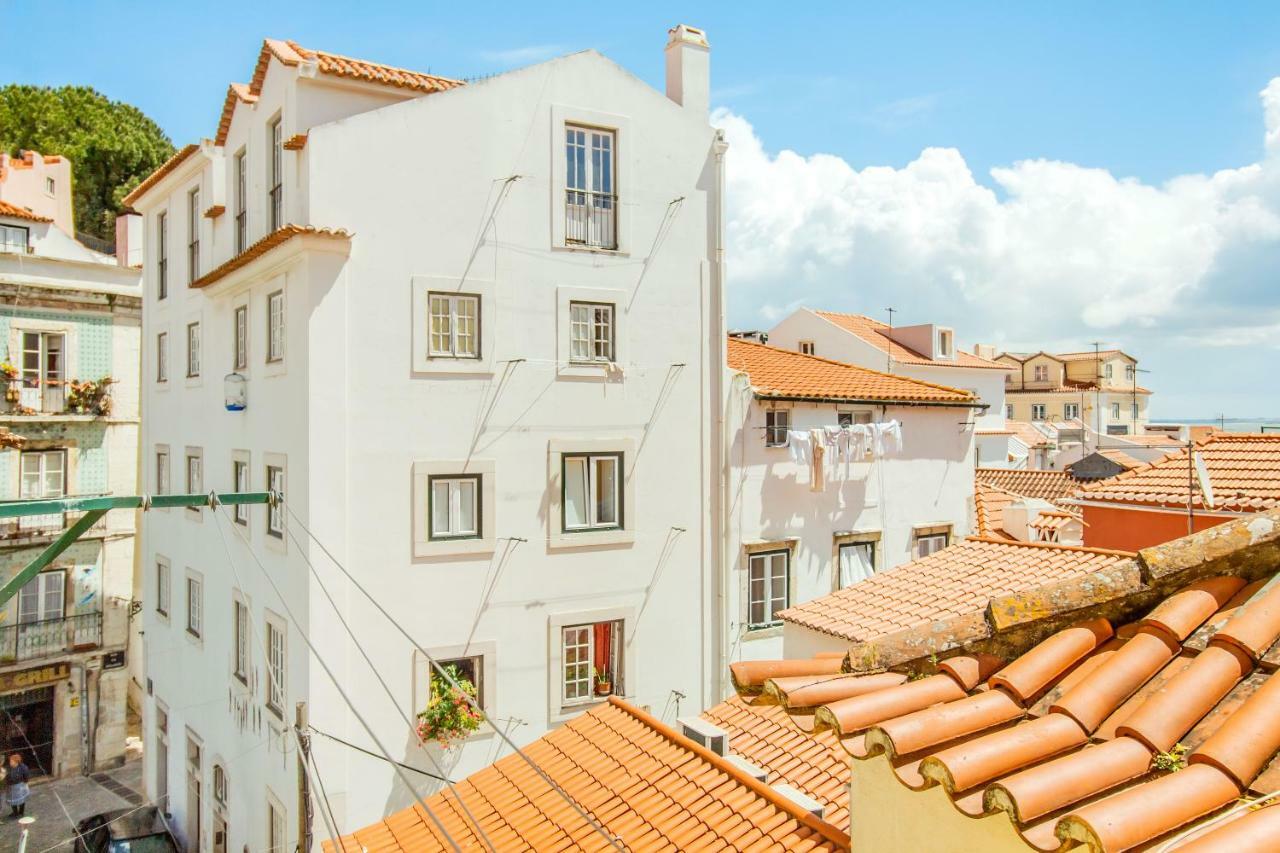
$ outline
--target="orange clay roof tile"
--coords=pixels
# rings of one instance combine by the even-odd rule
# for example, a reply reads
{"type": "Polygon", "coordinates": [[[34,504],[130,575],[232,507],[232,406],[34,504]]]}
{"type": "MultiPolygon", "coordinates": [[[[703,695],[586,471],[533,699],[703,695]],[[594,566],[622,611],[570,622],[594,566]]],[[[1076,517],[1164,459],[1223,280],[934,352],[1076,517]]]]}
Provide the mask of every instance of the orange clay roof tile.
{"type": "MultiPolygon", "coordinates": [[[[1199,441],[1195,449],[1205,463],[1215,500],[1214,509],[1241,512],[1255,512],[1280,506],[1280,434],[1223,433],[1219,432],[1199,441]]],[[[1077,496],[1083,500],[1111,503],[1185,508],[1188,500],[1187,452],[1185,448],[1153,462],[1083,488],[1077,496]]],[[[1207,508],[1201,491],[1197,486],[1192,492],[1192,505],[1200,509],[1207,508]]]]}
{"type": "Polygon", "coordinates": [[[1075,480],[1066,470],[1047,470],[988,468],[976,468],[975,473],[975,480],[989,486],[1020,496],[1030,498],[1038,498],[1054,502],[1073,495],[1084,485],[1083,481],[1075,480]]]}
{"type": "Polygon", "coordinates": [[[1238,853],[1242,851],[1280,850],[1280,807],[1273,805],[1265,808],[1247,809],[1230,819],[1214,825],[1206,831],[1195,835],[1177,849],[1177,853],[1238,853]]]}
{"type": "Polygon", "coordinates": [[[190,284],[191,288],[200,289],[212,284],[243,267],[277,247],[296,237],[309,236],[333,240],[349,240],[351,235],[343,230],[294,225],[290,224],[268,234],[250,246],[243,252],[198,278],[190,284]]]}
{"type": "Polygon", "coordinates": [[[789,608],[779,613],[783,621],[852,641],[873,641],[882,635],[943,618],[983,612],[993,596],[1031,589],[1051,582],[1079,578],[1126,561],[1132,554],[1043,543],[1021,543],[990,539],[970,538],[923,558],[883,572],[835,592],[789,608]]]}
{"type": "Polygon", "coordinates": [[[728,341],[728,363],[731,368],[748,374],[756,397],[822,401],[935,403],[953,405],[975,404],[976,398],[972,392],[880,372],[819,357],[806,355],[730,337],[728,341]]]}
{"type": "MultiPolygon", "coordinates": [[[[700,846],[739,849],[802,850],[848,850],[848,833],[810,813],[768,786],[755,780],[730,762],[677,733],[648,714],[614,697],[608,703],[585,712],[522,750],[559,788],[592,815],[608,835],[622,838],[628,849],[675,849],[700,846]]],[[[561,794],[532,772],[519,755],[509,755],[454,785],[458,796],[485,822],[485,832],[499,849],[608,849],[608,844],[566,804],[561,794]]],[[[445,850],[448,845],[429,818],[416,805],[338,840],[344,849],[362,849],[372,853],[445,850]]],[[[453,839],[465,849],[481,847],[481,838],[454,803],[454,793],[445,790],[426,799],[453,839]]]]}
{"type": "Polygon", "coordinates": [[[7,202],[0,201],[0,217],[8,217],[43,223],[48,223],[53,221],[51,218],[45,217],[35,213],[26,208],[17,206],[7,202]]]}
{"type": "Polygon", "coordinates": [[[123,198],[122,202],[126,207],[132,205],[154,186],[179,167],[189,158],[199,151],[199,147],[193,144],[188,144],[178,151],[164,163],[148,176],[123,198]]]}
{"type": "Polygon", "coordinates": [[[888,324],[863,315],[815,310],[816,315],[853,334],[872,346],[892,356],[893,360],[900,364],[929,365],[943,367],[977,368],[1000,370],[1008,370],[1009,366],[956,349],[954,360],[944,359],[932,359],[895,341],[887,334],[890,330],[888,324]]]}
{"type": "Polygon", "coordinates": [[[981,537],[1012,538],[1003,530],[1003,509],[1021,498],[1019,496],[987,484],[975,480],[974,493],[975,521],[974,530],[976,535],[981,537]]]}

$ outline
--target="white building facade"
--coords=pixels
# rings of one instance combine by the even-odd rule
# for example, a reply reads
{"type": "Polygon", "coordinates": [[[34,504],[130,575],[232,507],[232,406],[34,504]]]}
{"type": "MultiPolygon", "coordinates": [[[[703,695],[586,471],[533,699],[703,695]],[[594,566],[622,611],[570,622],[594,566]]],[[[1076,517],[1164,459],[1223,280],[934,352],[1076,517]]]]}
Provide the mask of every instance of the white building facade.
{"type": "MultiPolygon", "coordinates": [[[[718,582],[723,338],[719,245],[723,144],[708,122],[709,50],[700,31],[680,26],[669,34],[665,96],[595,52],[579,53],[467,85],[275,42],[265,43],[252,83],[230,88],[218,138],[188,150],[142,185],[129,201],[145,215],[145,472],[151,491],[182,492],[273,490],[284,494],[282,506],[150,511],[145,525],[148,795],[164,798],[190,850],[291,850],[298,841],[296,749],[289,733],[297,703],[306,702],[328,807],[341,832],[369,823],[414,801],[306,646],[309,638],[397,762],[458,779],[509,751],[494,726],[522,745],[603,699],[599,682],[665,719],[706,702],[718,684],[718,582]],[[455,747],[421,746],[404,721],[426,706],[431,690],[426,660],[337,572],[336,558],[427,651],[473,678],[491,723],[455,747]],[[334,614],[310,567],[324,582],[395,696],[389,700],[334,614]]],[[[414,771],[419,794],[441,783],[414,771]]],[[[327,837],[317,812],[314,841],[327,837]]]]}
{"type": "Polygon", "coordinates": [[[783,624],[777,614],[791,606],[817,598],[871,575],[934,552],[970,534],[974,480],[973,414],[980,405],[969,393],[741,340],[730,340],[728,363],[732,378],[728,408],[728,515],[726,519],[727,591],[723,621],[729,630],[728,661],[778,658],[783,654],[783,624]],[[796,434],[845,425],[881,425],[896,421],[900,426],[901,444],[890,442],[849,462],[839,458],[827,467],[820,486],[815,486],[812,464],[794,457],[790,446],[796,434]]]}

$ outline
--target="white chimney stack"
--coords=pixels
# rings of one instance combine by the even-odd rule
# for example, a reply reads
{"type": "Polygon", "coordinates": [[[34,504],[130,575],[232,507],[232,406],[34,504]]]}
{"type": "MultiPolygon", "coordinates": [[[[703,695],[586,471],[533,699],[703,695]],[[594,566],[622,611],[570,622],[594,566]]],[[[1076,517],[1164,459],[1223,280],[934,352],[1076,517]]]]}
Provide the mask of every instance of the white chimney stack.
{"type": "Polygon", "coordinates": [[[119,266],[132,267],[141,267],[143,263],[143,237],[142,216],[134,212],[126,212],[118,215],[116,219],[115,230],[116,259],[119,266]]]}
{"type": "Polygon", "coordinates": [[[665,50],[666,64],[666,94],[671,100],[704,117],[709,113],[710,89],[710,71],[709,46],[704,30],[681,24],[669,30],[669,40],[665,50]]]}

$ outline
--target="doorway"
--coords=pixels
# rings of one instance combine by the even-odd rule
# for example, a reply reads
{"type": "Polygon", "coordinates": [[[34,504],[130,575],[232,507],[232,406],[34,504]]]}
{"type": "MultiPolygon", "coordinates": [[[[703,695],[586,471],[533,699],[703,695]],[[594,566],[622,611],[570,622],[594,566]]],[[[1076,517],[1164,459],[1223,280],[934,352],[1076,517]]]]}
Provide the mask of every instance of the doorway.
{"type": "Polygon", "coordinates": [[[54,687],[50,686],[23,692],[0,696],[0,743],[5,754],[20,753],[33,776],[52,774],[55,735],[54,708],[54,687]]]}

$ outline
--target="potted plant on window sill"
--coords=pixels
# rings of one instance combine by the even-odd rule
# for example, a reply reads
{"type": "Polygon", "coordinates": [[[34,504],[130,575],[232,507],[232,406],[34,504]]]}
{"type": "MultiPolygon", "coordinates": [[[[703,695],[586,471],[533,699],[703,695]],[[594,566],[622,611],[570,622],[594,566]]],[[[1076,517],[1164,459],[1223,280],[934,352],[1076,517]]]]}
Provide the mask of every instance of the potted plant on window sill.
{"type": "Polygon", "coordinates": [[[433,740],[446,749],[465,739],[478,729],[483,718],[472,704],[478,694],[475,686],[461,674],[455,666],[450,665],[445,668],[456,687],[436,672],[432,673],[430,681],[430,697],[427,707],[418,714],[417,734],[423,743],[433,740]]]}
{"type": "Polygon", "coordinates": [[[612,682],[609,674],[598,669],[594,669],[595,687],[595,695],[602,697],[608,697],[612,692],[612,682]]]}

